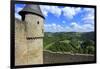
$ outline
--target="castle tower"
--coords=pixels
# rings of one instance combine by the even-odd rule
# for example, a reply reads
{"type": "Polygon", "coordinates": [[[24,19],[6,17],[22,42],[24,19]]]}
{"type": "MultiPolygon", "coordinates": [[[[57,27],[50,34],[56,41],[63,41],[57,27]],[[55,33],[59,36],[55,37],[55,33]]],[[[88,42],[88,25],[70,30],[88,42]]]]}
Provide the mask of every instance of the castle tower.
{"type": "MultiPolygon", "coordinates": [[[[25,29],[24,33],[26,34],[24,36],[26,37],[23,39],[27,40],[25,42],[26,45],[24,47],[26,51],[26,52],[22,52],[18,55],[20,56],[23,54],[21,53],[25,53],[26,54],[26,58],[25,59],[22,59],[22,62],[24,60],[24,63],[21,62],[21,60],[20,61],[18,60],[14,61],[17,62],[17,66],[18,64],[18,63],[22,65],[26,64],[29,65],[39,64],[43,64],[43,37],[44,33],[43,28],[44,21],[44,17],[40,9],[39,5],[35,5],[34,4],[30,5],[27,5],[23,8],[24,9],[19,12],[19,13],[22,17],[22,22],[25,22],[23,23],[25,28],[23,29],[25,29]]],[[[14,58],[16,59],[20,59],[20,57],[15,58],[17,57],[14,58]]],[[[16,52],[15,52],[16,54],[18,53],[16,52]]]]}

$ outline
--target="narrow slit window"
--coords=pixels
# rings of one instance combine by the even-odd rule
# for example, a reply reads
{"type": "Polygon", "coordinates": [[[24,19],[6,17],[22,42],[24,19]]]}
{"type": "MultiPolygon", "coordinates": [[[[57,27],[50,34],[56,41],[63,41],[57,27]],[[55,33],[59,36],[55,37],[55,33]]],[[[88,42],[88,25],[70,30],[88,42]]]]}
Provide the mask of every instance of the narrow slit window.
{"type": "Polygon", "coordinates": [[[39,21],[37,21],[37,24],[39,24],[39,21]]]}

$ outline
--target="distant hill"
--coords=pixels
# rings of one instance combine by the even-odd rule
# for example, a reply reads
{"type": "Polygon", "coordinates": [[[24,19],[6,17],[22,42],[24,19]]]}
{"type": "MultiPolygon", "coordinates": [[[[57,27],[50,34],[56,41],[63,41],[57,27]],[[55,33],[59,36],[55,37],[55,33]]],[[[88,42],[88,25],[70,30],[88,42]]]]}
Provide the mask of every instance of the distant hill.
{"type": "Polygon", "coordinates": [[[81,37],[85,39],[94,40],[95,40],[95,33],[93,32],[84,32],[86,33],[82,33],[81,37]]]}
{"type": "Polygon", "coordinates": [[[82,53],[93,54],[95,49],[95,43],[94,45],[95,41],[94,42],[95,38],[95,33],[93,32],[54,32],[56,33],[49,32],[45,32],[44,35],[44,50],[48,50],[56,52],[65,52],[78,53],[82,53]]]}

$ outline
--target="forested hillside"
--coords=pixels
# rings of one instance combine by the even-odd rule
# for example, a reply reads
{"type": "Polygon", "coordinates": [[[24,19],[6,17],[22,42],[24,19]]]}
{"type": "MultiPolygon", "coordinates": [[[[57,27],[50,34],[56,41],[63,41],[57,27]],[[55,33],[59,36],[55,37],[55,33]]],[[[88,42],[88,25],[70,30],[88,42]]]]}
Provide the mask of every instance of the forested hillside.
{"type": "Polygon", "coordinates": [[[95,37],[94,32],[81,32],[83,33],[77,32],[54,32],[56,33],[49,32],[45,32],[44,34],[44,38],[43,42],[44,46],[44,50],[49,50],[55,52],[59,52],[66,53],[64,52],[75,53],[90,54],[94,54],[95,52],[95,37]]]}

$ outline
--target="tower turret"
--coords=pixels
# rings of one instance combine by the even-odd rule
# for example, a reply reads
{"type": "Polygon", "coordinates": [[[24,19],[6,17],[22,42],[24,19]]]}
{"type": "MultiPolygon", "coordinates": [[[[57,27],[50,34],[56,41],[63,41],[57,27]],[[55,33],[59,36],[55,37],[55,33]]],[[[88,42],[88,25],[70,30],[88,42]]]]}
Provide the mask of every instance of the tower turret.
{"type": "Polygon", "coordinates": [[[36,5],[32,4],[33,5],[26,5],[23,9],[23,10],[18,13],[22,16],[22,20],[25,20],[26,24],[27,32],[27,36],[28,38],[39,37],[43,37],[43,29],[44,17],[39,6],[40,5],[36,5]]]}

